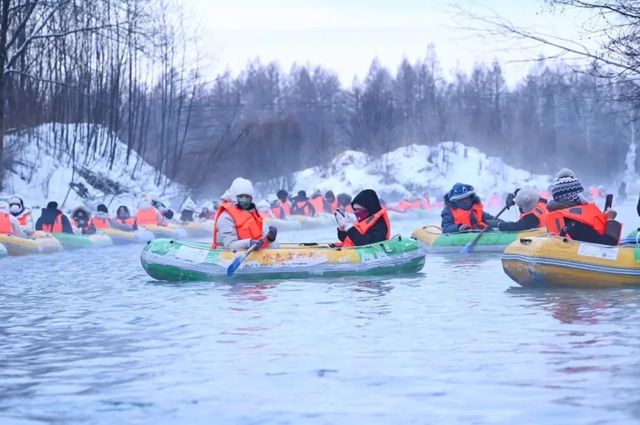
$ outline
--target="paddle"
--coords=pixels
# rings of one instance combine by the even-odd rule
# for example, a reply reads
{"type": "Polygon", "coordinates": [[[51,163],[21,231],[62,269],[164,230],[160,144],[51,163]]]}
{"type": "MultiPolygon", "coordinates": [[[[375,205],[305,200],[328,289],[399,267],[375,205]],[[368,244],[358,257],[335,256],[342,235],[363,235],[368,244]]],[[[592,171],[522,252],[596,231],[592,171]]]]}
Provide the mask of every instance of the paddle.
{"type": "Polygon", "coordinates": [[[264,243],[264,239],[252,244],[245,253],[235,258],[232,263],[227,269],[227,276],[232,277],[237,269],[243,264],[246,259],[252,252],[257,250],[264,243]]]}
{"type": "MultiPolygon", "coordinates": [[[[469,254],[475,245],[484,233],[485,232],[490,228],[487,226],[479,233],[474,237],[474,239],[464,246],[460,252],[461,255],[464,255],[469,254]]],[[[493,219],[498,219],[499,216],[505,211],[509,208],[506,204],[493,219]]]]}

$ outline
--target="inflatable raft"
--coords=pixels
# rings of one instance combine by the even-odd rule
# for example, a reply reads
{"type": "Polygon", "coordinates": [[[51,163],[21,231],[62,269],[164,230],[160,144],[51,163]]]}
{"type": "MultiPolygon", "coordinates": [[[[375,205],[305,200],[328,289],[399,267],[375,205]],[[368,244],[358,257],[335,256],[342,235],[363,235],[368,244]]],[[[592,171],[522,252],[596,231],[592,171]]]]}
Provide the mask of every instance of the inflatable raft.
{"type": "MultiPolygon", "coordinates": [[[[473,240],[479,233],[473,232],[449,233],[443,234],[440,227],[435,225],[430,225],[420,228],[413,232],[412,237],[424,244],[425,248],[428,252],[453,252],[458,253],[462,248],[473,240]]],[[[546,229],[535,229],[530,231],[514,232],[486,231],[474,246],[472,252],[503,252],[508,245],[521,238],[532,237],[542,235],[546,233],[546,229]]]]}
{"type": "MultiPolygon", "coordinates": [[[[349,276],[365,274],[372,275],[399,273],[415,273],[421,270],[425,262],[425,252],[417,242],[411,239],[396,237],[390,241],[353,248],[335,248],[325,244],[282,244],[279,248],[259,250],[250,254],[244,264],[237,270],[236,275],[244,279],[271,279],[349,276]]],[[[242,251],[236,252],[218,249],[213,251],[208,243],[184,242],[162,239],[150,242],[141,253],[141,263],[149,275],[155,279],[169,281],[214,280],[226,279],[226,269],[242,251]]]]}
{"type": "Polygon", "coordinates": [[[143,243],[155,239],[155,237],[153,233],[147,230],[143,230],[129,231],[113,228],[104,228],[99,230],[110,237],[113,243],[114,244],[118,245],[134,243],[143,243]]]}
{"type": "Polygon", "coordinates": [[[609,246],[569,240],[561,237],[549,235],[537,237],[520,239],[507,247],[502,258],[503,269],[511,279],[523,286],[555,285],[560,286],[593,287],[601,287],[627,285],[640,285],[640,248],[633,246],[609,246]]]}
{"type": "Polygon", "coordinates": [[[182,229],[186,231],[187,237],[192,238],[211,238],[213,234],[213,221],[195,222],[196,221],[187,223],[176,225],[177,228],[182,229]]]}
{"type": "Polygon", "coordinates": [[[0,244],[3,245],[9,255],[14,256],[36,254],[46,254],[61,251],[63,247],[60,242],[47,233],[38,231],[33,233],[33,237],[22,238],[11,235],[4,234],[0,235],[0,244]]]}
{"type": "Polygon", "coordinates": [[[60,242],[65,250],[69,250],[87,248],[96,248],[110,246],[114,244],[110,237],[105,234],[82,235],[63,233],[56,233],[51,235],[60,242]]]}
{"type": "Polygon", "coordinates": [[[171,238],[180,239],[188,237],[187,231],[172,224],[168,224],[167,226],[151,225],[140,226],[138,230],[146,230],[152,232],[156,238],[171,238]]]}

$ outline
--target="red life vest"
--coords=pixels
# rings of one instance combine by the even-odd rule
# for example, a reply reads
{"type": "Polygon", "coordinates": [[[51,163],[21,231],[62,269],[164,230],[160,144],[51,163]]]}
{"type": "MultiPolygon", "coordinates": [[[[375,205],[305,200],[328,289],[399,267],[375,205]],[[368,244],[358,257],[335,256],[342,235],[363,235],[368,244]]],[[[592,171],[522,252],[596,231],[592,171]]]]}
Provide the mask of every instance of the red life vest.
{"type": "Polygon", "coordinates": [[[402,201],[398,203],[396,207],[399,211],[404,212],[405,212],[411,209],[412,207],[411,203],[410,202],[406,200],[402,200],[402,201]]]}
{"type": "Polygon", "coordinates": [[[0,234],[12,234],[13,232],[13,227],[11,221],[11,216],[10,214],[6,212],[0,211],[0,234]]]}
{"type": "Polygon", "coordinates": [[[470,210],[466,210],[459,208],[449,207],[453,217],[455,224],[468,226],[468,228],[472,228],[471,214],[474,214],[476,223],[476,227],[480,228],[484,228],[487,226],[483,219],[483,206],[479,203],[475,203],[470,210]]]}
{"type": "Polygon", "coordinates": [[[92,223],[94,227],[98,229],[109,228],[111,227],[110,220],[106,218],[93,217],[90,221],[90,226],[92,223]]]}
{"type": "Polygon", "coordinates": [[[132,228],[135,223],[135,218],[131,217],[127,218],[116,218],[116,221],[122,224],[132,226],[132,228]]]}
{"type": "Polygon", "coordinates": [[[18,221],[21,226],[27,226],[30,220],[31,215],[30,212],[25,211],[19,216],[17,218],[18,221]]]}
{"type": "MultiPolygon", "coordinates": [[[[259,214],[254,209],[250,212],[239,208],[235,205],[230,203],[223,203],[216,213],[214,220],[213,240],[212,249],[216,249],[218,247],[217,236],[217,223],[220,216],[225,211],[230,215],[234,222],[239,240],[248,239],[261,239],[263,230],[263,221],[259,214]]],[[[264,248],[269,242],[265,241],[264,248]]]]}
{"type": "Polygon", "coordinates": [[[62,213],[58,213],[55,220],[54,224],[42,224],[42,230],[49,233],[63,233],[64,229],[63,230],[62,217],[62,213]]]}
{"type": "Polygon", "coordinates": [[[316,214],[322,213],[324,210],[324,199],[322,195],[318,195],[309,201],[311,204],[315,209],[316,214]]]}
{"type": "Polygon", "coordinates": [[[528,212],[520,214],[520,220],[529,215],[533,215],[537,217],[539,221],[538,227],[544,227],[546,224],[547,207],[545,202],[539,202],[534,209],[528,212]]]}
{"type": "MultiPolygon", "coordinates": [[[[285,216],[290,216],[291,214],[291,205],[289,201],[283,201],[285,202],[280,201],[281,205],[284,211],[285,216]]],[[[284,218],[286,217],[282,217],[280,218],[284,218]]]]}
{"type": "Polygon", "coordinates": [[[158,213],[157,209],[153,207],[142,209],[138,209],[136,217],[136,222],[138,226],[151,225],[159,225],[158,218],[158,213]]]}
{"type": "Polygon", "coordinates": [[[581,223],[593,228],[595,232],[602,236],[605,234],[606,228],[607,217],[593,202],[588,204],[580,205],[559,210],[547,213],[546,223],[548,232],[559,235],[566,224],[565,220],[570,219],[581,223]]]}
{"type": "MultiPolygon", "coordinates": [[[[387,213],[386,209],[383,208],[375,214],[361,221],[354,225],[354,227],[360,234],[364,235],[376,224],[378,220],[383,219],[387,227],[386,241],[390,239],[391,229],[390,221],[387,213]]],[[[344,247],[351,247],[355,246],[352,240],[347,236],[344,241],[342,245],[344,247]]]]}
{"type": "Polygon", "coordinates": [[[295,205],[295,213],[299,213],[295,215],[298,215],[313,216],[312,211],[310,207],[310,203],[307,201],[297,201],[295,205]],[[303,214],[299,214],[300,210],[303,214]]]}

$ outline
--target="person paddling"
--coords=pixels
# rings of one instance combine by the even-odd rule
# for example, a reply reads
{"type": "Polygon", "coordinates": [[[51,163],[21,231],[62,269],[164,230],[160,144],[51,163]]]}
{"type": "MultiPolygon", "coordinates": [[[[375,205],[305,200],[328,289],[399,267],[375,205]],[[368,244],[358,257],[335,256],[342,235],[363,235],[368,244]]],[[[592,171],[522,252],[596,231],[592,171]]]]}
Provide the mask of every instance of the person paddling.
{"type": "Polygon", "coordinates": [[[461,183],[456,183],[448,193],[444,197],[445,205],[441,213],[442,222],[441,225],[443,233],[448,233],[463,232],[473,230],[481,230],[487,227],[487,221],[495,218],[483,210],[483,205],[479,198],[476,194],[473,186],[461,183]]]}

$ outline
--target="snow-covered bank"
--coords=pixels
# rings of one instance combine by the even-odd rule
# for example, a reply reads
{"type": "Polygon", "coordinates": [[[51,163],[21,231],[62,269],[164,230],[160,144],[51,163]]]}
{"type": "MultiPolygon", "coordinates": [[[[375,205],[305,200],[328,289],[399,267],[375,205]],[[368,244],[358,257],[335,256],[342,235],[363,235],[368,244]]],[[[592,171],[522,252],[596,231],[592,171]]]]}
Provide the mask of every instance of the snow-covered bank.
{"type": "Polygon", "coordinates": [[[127,165],[126,160],[127,146],[105,127],[83,123],[73,124],[49,123],[6,137],[7,152],[13,157],[13,166],[5,175],[4,190],[0,195],[2,199],[14,194],[23,197],[27,205],[43,206],[49,201],[56,201],[67,209],[82,204],[95,207],[98,203],[110,204],[113,209],[119,204],[134,205],[139,194],[144,192],[161,194],[163,200],[179,204],[184,200],[185,188],[162,177],[160,186],[156,184],[156,169],[142,159],[135,151],[131,152],[127,165]],[[109,168],[109,155],[113,155],[113,168],[109,168]]]}
{"type": "Polygon", "coordinates": [[[545,191],[552,181],[550,176],[533,174],[507,165],[500,158],[488,156],[477,149],[457,142],[444,142],[435,146],[415,145],[400,148],[377,157],[372,157],[359,151],[346,151],[335,157],[327,166],[310,168],[298,172],[293,175],[295,190],[304,189],[309,192],[315,190],[354,193],[365,188],[373,188],[390,201],[413,194],[421,195],[426,191],[439,198],[456,182],[472,183],[481,196],[488,196],[495,192],[503,194],[523,185],[530,185],[545,191]]]}

